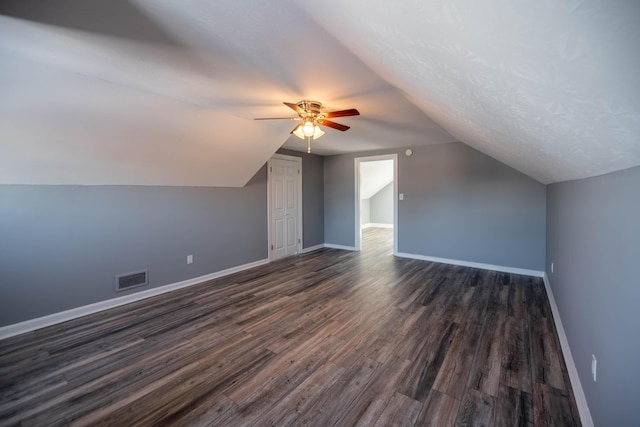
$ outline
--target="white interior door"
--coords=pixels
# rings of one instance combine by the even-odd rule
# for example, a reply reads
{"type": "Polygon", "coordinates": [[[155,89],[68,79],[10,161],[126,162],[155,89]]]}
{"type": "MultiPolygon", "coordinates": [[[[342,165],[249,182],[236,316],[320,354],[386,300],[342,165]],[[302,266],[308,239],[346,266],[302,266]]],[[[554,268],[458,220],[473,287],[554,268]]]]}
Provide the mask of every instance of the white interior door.
{"type": "Polygon", "coordinates": [[[271,208],[270,212],[271,248],[271,259],[273,260],[299,253],[301,239],[300,232],[300,194],[299,190],[300,172],[300,166],[298,161],[273,158],[270,162],[270,190],[271,208]]]}

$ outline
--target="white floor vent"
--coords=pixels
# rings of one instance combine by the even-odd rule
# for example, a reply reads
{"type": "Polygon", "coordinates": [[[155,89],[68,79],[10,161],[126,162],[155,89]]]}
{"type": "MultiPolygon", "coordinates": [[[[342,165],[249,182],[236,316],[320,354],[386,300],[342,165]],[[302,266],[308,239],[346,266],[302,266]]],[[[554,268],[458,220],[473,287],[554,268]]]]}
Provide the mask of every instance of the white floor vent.
{"type": "Polygon", "coordinates": [[[134,272],[125,274],[117,275],[115,279],[115,288],[116,292],[119,292],[146,285],[148,284],[148,270],[141,270],[143,271],[134,272]]]}

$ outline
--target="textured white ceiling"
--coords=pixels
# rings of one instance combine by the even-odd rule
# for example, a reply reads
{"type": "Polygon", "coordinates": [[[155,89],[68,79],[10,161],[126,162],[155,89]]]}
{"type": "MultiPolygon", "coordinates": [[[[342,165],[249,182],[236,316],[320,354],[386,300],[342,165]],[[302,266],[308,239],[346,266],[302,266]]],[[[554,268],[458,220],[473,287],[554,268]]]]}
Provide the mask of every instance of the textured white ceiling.
{"type": "Polygon", "coordinates": [[[461,141],[507,164],[544,183],[587,177],[626,168],[640,164],[640,14],[640,0],[563,1],[553,0],[531,1],[493,0],[488,1],[406,0],[400,3],[377,0],[328,1],[303,3],[308,12],[332,34],[387,81],[409,94],[410,99],[435,121],[461,141]]]}
{"type": "Polygon", "coordinates": [[[292,112],[280,102],[317,99],[329,109],[358,108],[362,115],[337,120],[353,128],[344,133],[328,129],[326,135],[311,144],[313,153],[328,154],[461,141],[545,183],[600,174],[640,164],[640,92],[637,78],[640,62],[635,43],[640,37],[640,1],[625,1],[410,1],[396,2],[353,0],[347,1],[179,0],[51,0],[46,2],[4,1],[0,4],[0,183],[243,186],[279,146],[305,151],[307,143],[289,135],[293,121],[254,122],[252,117],[287,116],[292,112]]]}
{"type": "Polygon", "coordinates": [[[336,120],[353,127],[346,134],[329,128],[323,138],[313,142],[312,152],[326,154],[455,141],[398,90],[387,83],[292,3],[248,0],[218,1],[195,0],[185,1],[142,0],[138,1],[54,0],[47,2],[4,1],[0,6],[0,85],[0,150],[11,155],[0,157],[0,183],[57,184],[125,184],[148,185],[243,186],[280,146],[306,151],[306,142],[289,135],[295,121],[253,121],[254,117],[296,115],[282,103],[311,98],[324,102],[327,111],[356,107],[363,115],[336,120]]]}

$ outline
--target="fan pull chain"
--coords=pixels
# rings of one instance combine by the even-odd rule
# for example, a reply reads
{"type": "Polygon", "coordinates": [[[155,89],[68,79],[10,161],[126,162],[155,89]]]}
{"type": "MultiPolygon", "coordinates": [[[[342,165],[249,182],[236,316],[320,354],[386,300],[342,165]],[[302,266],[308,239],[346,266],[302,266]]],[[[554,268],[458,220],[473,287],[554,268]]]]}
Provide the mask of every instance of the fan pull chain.
{"type": "Polygon", "coordinates": [[[308,153],[312,152],[311,151],[310,144],[310,139],[312,138],[308,137],[307,136],[308,142],[307,154],[308,153]]]}

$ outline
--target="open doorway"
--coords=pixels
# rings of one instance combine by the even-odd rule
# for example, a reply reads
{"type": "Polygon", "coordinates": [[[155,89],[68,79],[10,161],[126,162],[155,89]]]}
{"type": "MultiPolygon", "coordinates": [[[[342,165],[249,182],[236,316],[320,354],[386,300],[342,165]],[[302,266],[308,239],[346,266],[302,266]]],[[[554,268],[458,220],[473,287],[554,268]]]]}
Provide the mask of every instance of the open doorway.
{"type": "Polygon", "coordinates": [[[383,245],[391,239],[390,245],[394,255],[397,254],[397,154],[390,154],[377,156],[355,158],[355,227],[356,231],[355,242],[355,247],[357,251],[363,249],[363,243],[373,245],[383,245]]]}

